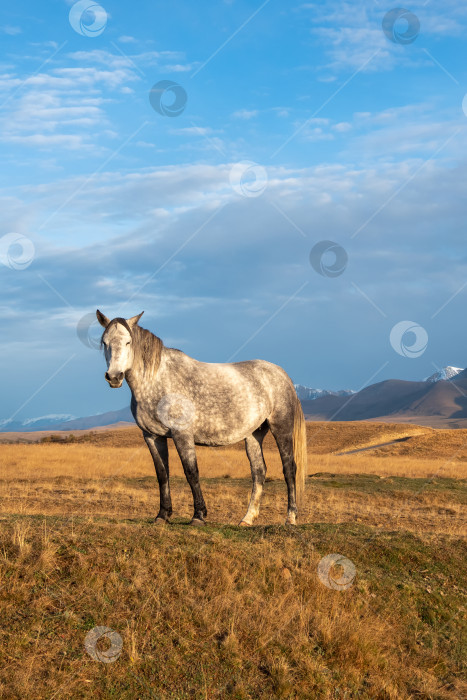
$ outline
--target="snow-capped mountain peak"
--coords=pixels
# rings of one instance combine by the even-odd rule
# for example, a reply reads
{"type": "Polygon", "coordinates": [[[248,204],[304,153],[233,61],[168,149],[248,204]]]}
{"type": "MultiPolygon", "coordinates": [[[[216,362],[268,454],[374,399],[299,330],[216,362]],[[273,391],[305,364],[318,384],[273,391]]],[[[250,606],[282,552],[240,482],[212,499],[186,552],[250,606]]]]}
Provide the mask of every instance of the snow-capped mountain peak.
{"type": "Polygon", "coordinates": [[[48,415],[26,419],[22,422],[24,426],[30,425],[39,421],[44,422],[52,423],[57,422],[63,422],[75,419],[75,416],[71,414],[48,414],[48,415]]]}
{"type": "Polygon", "coordinates": [[[330,395],[337,396],[346,396],[355,393],[353,390],[344,390],[334,391],[319,389],[315,389],[299,384],[294,384],[297,395],[300,400],[314,400],[321,397],[330,395]]]}
{"type": "Polygon", "coordinates": [[[11,418],[4,419],[0,419],[0,432],[11,431],[31,431],[43,429],[48,429],[54,426],[54,424],[60,424],[75,419],[75,416],[68,414],[48,414],[48,415],[20,420],[15,420],[11,418]]]}
{"type": "Polygon", "coordinates": [[[451,379],[464,370],[460,368],[448,366],[437,371],[433,374],[426,378],[424,381],[431,383],[435,383],[442,380],[447,380],[451,379]]]}

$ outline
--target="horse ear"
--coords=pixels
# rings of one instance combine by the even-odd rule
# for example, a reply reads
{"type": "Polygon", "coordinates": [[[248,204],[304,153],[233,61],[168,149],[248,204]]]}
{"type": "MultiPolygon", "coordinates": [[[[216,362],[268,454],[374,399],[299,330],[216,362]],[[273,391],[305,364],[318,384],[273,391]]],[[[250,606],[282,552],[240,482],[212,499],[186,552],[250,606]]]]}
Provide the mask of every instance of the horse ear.
{"type": "Polygon", "coordinates": [[[131,329],[132,328],[137,325],[139,320],[143,314],[145,312],[143,311],[138,315],[126,320],[131,329]]]}
{"type": "Polygon", "coordinates": [[[96,311],[97,320],[99,321],[100,325],[104,327],[105,329],[110,323],[110,319],[105,316],[100,310],[96,311]]]}

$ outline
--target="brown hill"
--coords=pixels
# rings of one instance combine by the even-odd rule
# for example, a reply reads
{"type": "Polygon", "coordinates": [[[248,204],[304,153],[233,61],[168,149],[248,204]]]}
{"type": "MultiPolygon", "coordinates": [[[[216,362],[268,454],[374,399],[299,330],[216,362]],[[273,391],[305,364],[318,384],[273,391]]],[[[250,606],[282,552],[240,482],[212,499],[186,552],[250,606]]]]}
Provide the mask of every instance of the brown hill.
{"type": "Polygon", "coordinates": [[[431,421],[439,425],[446,421],[467,419],[467,370],[464,370],[451,380],[442,380],[435,383],[388,380],[372,385],[351,396],[328,396],[310,401],[302,401],[304,412],[308,420],[353,421],[359,420],[392,419],[399,421],[411,421],[422,418],[425,423],[431,421]]]}
{"type": "MultiPolygon", "coordinates": [[[[419,459],[441,459],[446,461],[440,466],[444,475],[449,465],[467,461],[467,424],[460,430],[445,430],[397,422],[380,422],[376,421],[346,422],[308,422],[306,426],[309,460],[308,465],[310,474],[320,470],[312,456],[344,456],[363,451],[370,456],[391,458],[404,457],[419,459]]],[[[99,449],[103,448],[102,456],[108,448],[134,448],[132,455],[145,455],[151,461],[140,429],[135,426],[129,427],[118,428],[86,430],[70,433],[20,433],[0,434],[0,446],[4,460],[7,454],[5,443],[27,443],[40,445],[39,454],[43,445],[48,446],[52,443],[72,453],[75,446],[78,450],[81,446],[96,447],[98,456],[99,449]]],[[[216,460],[216,452],[221,463],[226,460],[230,463],[233,452],[240,451],[244,457],[244,465],[248,471],[244,445],[243,441],[227,447],[198,447],[197,452],[200,460],[216,460]]],[[[272,434],[268,433],[264,445],[267,464],[271,462],[271,453],[278,453],[272,434]]],[[[174,452],[171,439],[168,441],[173,456],[174,452]]],[[[355,468],[361,469],[361,461],[355,468]]],[[[433,467],[430,475],[437,470],[433,467]]],[[[336,461],[332,468],[338,466],[336,461]]],[[[67,464],[70,458],[66,457],[67,464]]]]}

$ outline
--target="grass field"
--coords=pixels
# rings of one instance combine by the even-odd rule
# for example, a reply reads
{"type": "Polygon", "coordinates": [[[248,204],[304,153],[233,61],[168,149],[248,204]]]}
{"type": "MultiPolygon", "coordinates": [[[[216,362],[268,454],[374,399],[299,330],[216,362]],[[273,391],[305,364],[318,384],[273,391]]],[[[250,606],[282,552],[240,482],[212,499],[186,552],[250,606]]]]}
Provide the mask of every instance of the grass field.
{"type": "Polygon", "coordinates": [[[187,526],[192,514],[191,494],[176,456],[171,447],[171,475],[174,516],[171,524],[158,528],[152,523],[158,509],[158,491],[150,456],[137,428],[77,435],[72,441],[1,445],[0,602],[2,613],[0,653],[0,698],[367,698],[466,698],[466,492],[467,432],[383,424],[309,424],[307,496],[296,528],[285,527],[286,491],[276,450],[271,442],[265,443],[268,474],[258,525],[248,528],[236,527],[246,510],[251,483],[247,458],[239,447],[198,450],[209,525],[201,529],[187,526]],[[114,662],[104,663],[109,640],[99,640],[90,656],[85,646],[86,635],[97,627],[108,627],[118,636],[114,662]],[[395,440],[400,442],[347,456],[340,453],[395,440]],[[324,560],[331,553],[345,557],[333,566],[324,560]]]}

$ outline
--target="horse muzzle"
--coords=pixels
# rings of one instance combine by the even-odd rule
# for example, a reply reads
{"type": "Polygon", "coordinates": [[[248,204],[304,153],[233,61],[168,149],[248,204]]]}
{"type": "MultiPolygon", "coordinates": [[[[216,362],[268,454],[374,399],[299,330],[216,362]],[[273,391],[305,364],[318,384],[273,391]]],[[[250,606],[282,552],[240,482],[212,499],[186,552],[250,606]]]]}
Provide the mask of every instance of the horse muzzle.
{"type": "Polygon", "coordinates": [[[107,372],[105,374],[105,378],[111,388],[119,388],[122,386],[124,375],[124,373],[122,372],[112,376],[107,372]]]}

